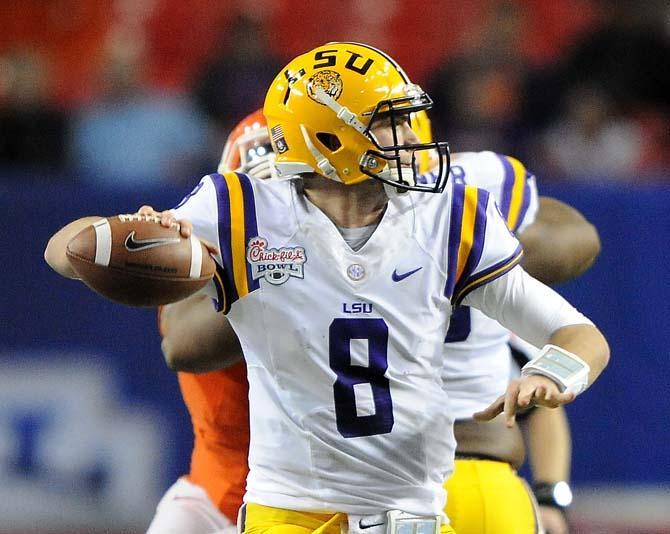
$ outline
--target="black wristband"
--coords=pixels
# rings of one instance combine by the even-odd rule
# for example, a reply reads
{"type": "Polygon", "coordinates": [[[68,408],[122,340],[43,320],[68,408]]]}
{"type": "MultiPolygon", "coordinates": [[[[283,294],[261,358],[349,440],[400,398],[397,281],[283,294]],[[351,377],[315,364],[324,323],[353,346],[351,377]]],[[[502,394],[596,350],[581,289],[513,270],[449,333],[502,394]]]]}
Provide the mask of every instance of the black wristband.
{"type": "Polygon", "coordinates": [[[564,511],[571,505],[573,497],[571,489],[567,482],[563,481],[557,482],[537,482],[532,484],[532,490],[539,505],[548,506],[564,511]]]}

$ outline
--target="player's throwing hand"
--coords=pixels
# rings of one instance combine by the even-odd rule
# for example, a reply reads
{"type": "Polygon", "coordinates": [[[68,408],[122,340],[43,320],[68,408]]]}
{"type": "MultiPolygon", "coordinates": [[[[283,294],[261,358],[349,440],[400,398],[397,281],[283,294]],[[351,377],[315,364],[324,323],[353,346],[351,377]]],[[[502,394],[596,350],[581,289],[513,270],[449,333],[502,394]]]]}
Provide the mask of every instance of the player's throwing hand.
{"type": "MultiPolygon", "coordinates": [[[[189,220],[185,219],[177,220],[171,209],[160,212],[156,211],[151,205],[142,205],[137,212],[138,214],[148,216],[155,216],[161,218],[160,224],[165,227],[170,227],[173,225],[178,225],[180,229],[180,234],[186,238],[190,236],[194,225],[189,220]]],[[[219,249],[215,245],[208,241],[201,239],[200,240],[205,246],[210,254],[214,255],[219,254],[219,249]]]]}
{"type": "Polygon", "coordinates": [[[479,421],[487,421],[491,420],[501,413],[505,413],[507,427],[512,427],[515,423],[515,416],[518,410],[522,410],[532,405],[539,405],[552,408],[572,402],[575,398],[575,394],[571,392],[561,393],[557,384],[549,378],[539,375],[530,375],[511,381],[507,388],[506,392],[485,409],[474,414],[474,418],[479,421]]]}

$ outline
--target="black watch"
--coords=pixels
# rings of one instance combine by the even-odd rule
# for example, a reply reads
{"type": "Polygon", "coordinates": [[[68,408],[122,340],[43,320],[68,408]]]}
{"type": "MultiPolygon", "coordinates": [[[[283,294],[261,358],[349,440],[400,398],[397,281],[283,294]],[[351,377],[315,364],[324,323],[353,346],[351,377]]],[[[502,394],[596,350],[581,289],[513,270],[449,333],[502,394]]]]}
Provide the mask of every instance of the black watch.
{"type": "Polygon", "coordinates": [[[564,511],[569,507],[573,499],[572,491],[568,483],[564,481],[556,482],[535,482],[532,486],[532,490],[539,505],[548,506],[564,511]]]}

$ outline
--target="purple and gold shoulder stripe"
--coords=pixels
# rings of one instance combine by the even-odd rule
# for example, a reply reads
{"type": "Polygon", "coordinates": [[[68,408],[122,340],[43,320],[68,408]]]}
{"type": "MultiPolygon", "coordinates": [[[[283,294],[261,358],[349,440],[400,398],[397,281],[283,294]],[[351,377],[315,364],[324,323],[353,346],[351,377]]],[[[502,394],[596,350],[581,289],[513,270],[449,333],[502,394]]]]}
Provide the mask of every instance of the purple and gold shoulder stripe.
{"type": "Polygon", "coordinates": [[[532,191],[530,184],[531,176],[522,163],[513,157],[497,155],[503,167],[504,173],[499,204],[501,212],[509,228],[514,232],[519,228],[525,216],[531,201],[532,191]]]}
{"type": "Polygon", "coordinates": [[[444,294],[453,302],[453,296],[461,281],[466,277],[468,272],[475,268],[481,258],[486,230],[486,208],[489,196],[485,190],[462,184],[454,184],[450,218],[450,227],[448,239],[447,264],[447,281],[444,294]]]}
{"type": "Polygon", "coordinates": [[[227,313],[234,302],[260,287],[258,280],[253,280],[250,267],[246,259],[246,246],[250,239],[258,235],[256,212],[253,188],[249,177],[241,173],[230,172],[210,175],[217,192],[219,244],[224,267],[218,266],[214,279],[219,295],[219,310],[227,313]]]}
{"type": "Polygon", "coordinates": [[[451,301],[454,306],[458,306],[468,293],[479,287],[496,279],[505,274],[520,262],[523,256],[523,250],[520,244],[517,249],[509,256],[503,260],[475,274],[470,276],[458,284],[455,290],[451,301]]]}
{"type": "Polygon", "coordinates": [[[479,264],[484,250],[486,234],[487,218],[487,207],[490,195],[487,191],[471,186],[455,184],[453,190],[453,196],[451,210],[451,221],[447,254],[447,280],[444,293],[454,306],[458,305],[467,294],[477,287],[502,275],[518,263],[523,253],[520,247],[508,258],[480,272],[474,272],[479,264]]]}

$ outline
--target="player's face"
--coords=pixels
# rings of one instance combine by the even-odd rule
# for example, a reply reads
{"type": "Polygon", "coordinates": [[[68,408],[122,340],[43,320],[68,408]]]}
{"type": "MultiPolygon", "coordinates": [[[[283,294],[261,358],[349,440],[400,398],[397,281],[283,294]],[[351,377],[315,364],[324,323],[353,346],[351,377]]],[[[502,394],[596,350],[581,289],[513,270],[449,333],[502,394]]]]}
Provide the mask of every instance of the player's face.
{"type": "MultiPolygon", "coordinates": [[[[394,137],[394,129],[392,120],[390,116],[385,117],[377,120],[369,132],[375,136],[379,145],[383,147],[401,144],[418,144],[420,141],[411,127],[409,114],[406,115],[398,116],[393,119],[395,123],[395,140],[394,137]]],[[[411,164],[411,151],[401,151],[401,160],[403,164],[411,164]]],[[[389,152],[386,154],[393,154],[389,152]]]]}

